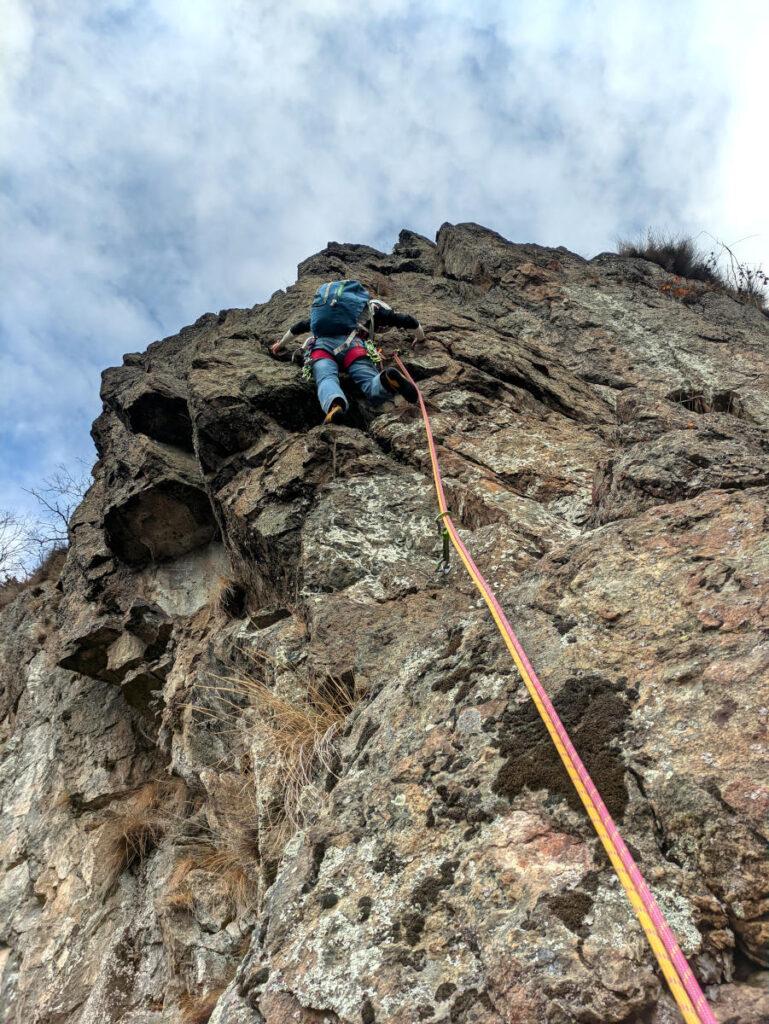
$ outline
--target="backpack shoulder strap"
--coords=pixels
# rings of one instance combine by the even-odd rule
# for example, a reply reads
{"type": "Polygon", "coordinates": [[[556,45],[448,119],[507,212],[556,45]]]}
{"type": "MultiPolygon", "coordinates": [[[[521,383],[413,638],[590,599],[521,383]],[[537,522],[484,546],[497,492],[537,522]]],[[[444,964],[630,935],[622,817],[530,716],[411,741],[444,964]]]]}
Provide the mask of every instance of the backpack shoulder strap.
{"type": "Polygon", "coordinates": [[[370,299],[367,305],[368,318],[369,324],[369,340],[373,343],[375,328],[375,317],[377,309],[388,310],[392,308],[380,299],[370,299]]]}
{"type": "MultiPolygon", "coordinates": [[[[375,317],[377,309],[385,309],[389,311],[390,307],[380,299],[369,299],[364,313],[367,313],[368,324],[367,329],[367,336],[365,345],[370,357],[374,363],[381,363],[381,356],[375,344],[375,317]]],[[[362,314],[361,321],[364,319],[362,314]]]]}

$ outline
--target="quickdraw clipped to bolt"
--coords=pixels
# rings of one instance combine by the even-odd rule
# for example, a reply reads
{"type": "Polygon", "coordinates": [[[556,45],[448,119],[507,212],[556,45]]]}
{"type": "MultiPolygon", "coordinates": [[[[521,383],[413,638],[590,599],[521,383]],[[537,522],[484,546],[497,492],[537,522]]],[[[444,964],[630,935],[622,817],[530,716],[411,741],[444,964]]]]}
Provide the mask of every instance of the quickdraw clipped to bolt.
{"type": "Polygon", "coordinates": [[[450,536],[447,528],[445,524],[444,519],[450,512],[442,512],[436,517],[436,521],[441,525],[439,526],[442,543],[442,555],[436,566],[436,572],[444,575],[449,573],[451,568],[450,561],[450,536]]]}

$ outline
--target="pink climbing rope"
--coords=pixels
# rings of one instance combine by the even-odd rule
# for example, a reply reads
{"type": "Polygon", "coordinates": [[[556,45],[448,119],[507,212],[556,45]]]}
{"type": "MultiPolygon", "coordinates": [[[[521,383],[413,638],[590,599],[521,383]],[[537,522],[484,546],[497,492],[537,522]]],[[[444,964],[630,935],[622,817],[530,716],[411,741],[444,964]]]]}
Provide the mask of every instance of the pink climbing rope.
{"type": "Polygon", "coordinates": [[[650,943],[671,991],[687,1024],[719,1024],[657,903],[620,834],[601,797],[495,595],[470,555],[449,515],[436,447],[426,406],[421,392],[397,353],[394,362],[416,389],[426,433],[436,492],[443,522],[453,544],[467,570],[484,599],[552,739],[650,943]]]}

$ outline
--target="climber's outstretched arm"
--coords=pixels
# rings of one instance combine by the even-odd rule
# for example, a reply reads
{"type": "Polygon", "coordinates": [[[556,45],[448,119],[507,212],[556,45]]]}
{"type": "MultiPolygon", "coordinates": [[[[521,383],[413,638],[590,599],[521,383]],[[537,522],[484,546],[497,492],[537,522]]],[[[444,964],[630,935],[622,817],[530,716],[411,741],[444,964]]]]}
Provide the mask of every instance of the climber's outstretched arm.
{"type": "Polygon", "coordinates": [[[295,339],[302,334],[310,332],[310,320],[307,318],[293,324],[280,340],[274,343],[270,348],[271,353],[276,354],[281,351],[290,340],[295,339]]]}
{"type": "Polygon", "coordinates": [[[374,314],[374,324],[376,329],[392,326],[400,328],[411,329],[415,330],[414,342],[424,340],[424,331],[418,320],[410,314],[399,313],[387,307],[377,305],[374,314]]]}

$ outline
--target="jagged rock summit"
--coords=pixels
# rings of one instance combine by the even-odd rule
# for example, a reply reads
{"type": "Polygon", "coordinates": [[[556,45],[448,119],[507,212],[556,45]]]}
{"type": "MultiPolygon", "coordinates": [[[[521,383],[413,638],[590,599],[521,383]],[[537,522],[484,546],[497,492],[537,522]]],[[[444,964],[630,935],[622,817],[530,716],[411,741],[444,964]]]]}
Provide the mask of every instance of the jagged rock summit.
{"type": "Polygon", "coordinates": [[[0,840],[0,1006],[8,1024],[418,1024],[672,1024],[680,1019],[628,904],[485,609],[460,566],[436,576],[440,543],[426,447],[419,411],[400,402],[374,410],[357,400],[348,426],[324,427],[313,392],[292,364],[271,359],[266,346],[304,314],[318,282],[359,276],[396,308],[419,316],[428,338],[416,351],[396,330],[382,336],[386,353],[399,347],[429,404],[454,519],[506,609],[723,1024],[769,1022],[769,753],[769,319],[726,294],[696,285],[680,300],[667,272],[643,260],[606,253],[587,261],[563,249],[514,244],[477,225],[444,225],[432,242],[405,230],[389,256],[362,245],[331,245],[299,266],[298,283],[255,308],[211,314],[104,373],[93,486],[73,519],[71,548],[61,578],[29,588],[0,613],[2,725],[0,840]]]}

